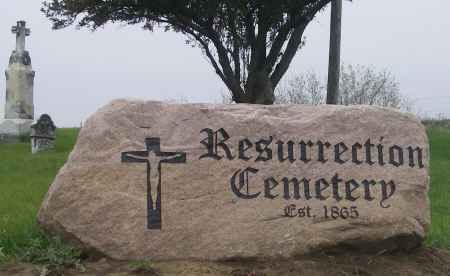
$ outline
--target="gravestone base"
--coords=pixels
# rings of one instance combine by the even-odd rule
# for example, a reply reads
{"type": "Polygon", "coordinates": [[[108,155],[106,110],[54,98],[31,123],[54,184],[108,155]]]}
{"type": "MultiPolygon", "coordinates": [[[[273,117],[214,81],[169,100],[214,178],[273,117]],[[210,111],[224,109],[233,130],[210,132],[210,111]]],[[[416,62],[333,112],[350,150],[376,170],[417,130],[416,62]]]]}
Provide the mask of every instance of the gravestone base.
{"type": "Polygon", "coordinates": [[[31,126],[34,121],[30,119],[5,119],[0,121],[0,143],[12,143],[21,141],[25,137],[29,137],[31,130],[31,126]]]}
{"type": "Polygon", "coordinates": [[[54,139],[32,137],[31,141],[32,153],[33,154],[35,154],[41,152],[50,150],[55,148],[55,143],[54,139]]]}

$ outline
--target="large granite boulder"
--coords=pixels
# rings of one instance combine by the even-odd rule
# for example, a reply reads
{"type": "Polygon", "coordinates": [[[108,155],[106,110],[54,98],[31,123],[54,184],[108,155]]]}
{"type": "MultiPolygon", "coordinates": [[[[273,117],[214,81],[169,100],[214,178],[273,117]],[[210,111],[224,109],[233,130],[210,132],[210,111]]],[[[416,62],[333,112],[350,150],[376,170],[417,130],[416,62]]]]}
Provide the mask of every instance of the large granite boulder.
{"type": "Polygon", "coordinates": [[[116,259],[203,259],[214,260],[241,257],[288,257],[326,248],[351,248],[376,251],[414,248],[422,242],[430,225],[430,212],[427,194],[429,187],[429,150],[425,129],[413,115],[382,108],[365,106],[327,106],[277,105],[273,106],[243,105],[178,104],[117,100],[100,110],[89,119],[81,131],[74,150],[54,181],[39,212],[38,221],[48,232],[60,235],[84,249],[93,249],[116,259]]]}

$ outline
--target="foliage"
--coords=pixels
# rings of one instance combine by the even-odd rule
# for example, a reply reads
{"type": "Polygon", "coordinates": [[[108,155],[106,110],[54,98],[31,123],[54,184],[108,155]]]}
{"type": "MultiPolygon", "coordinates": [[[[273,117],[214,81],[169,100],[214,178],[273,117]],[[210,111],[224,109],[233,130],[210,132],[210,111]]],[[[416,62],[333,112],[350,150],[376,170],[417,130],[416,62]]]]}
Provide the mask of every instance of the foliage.
{"type": "Polygon", "coordinates": [[[4,263],[8,260],[8,257],[4,251],[3,247],[0,247],[0,265],[4,263]]]}
{"type": "Polygon", "coordinates": [[[440,119],[435,119],[427,118],[422,120],[422,123],[428,127],[430,128],[434,128],[438,129],[441,128],[445,128],[450,130],[450,119],[446,119],[443,115],[440,119]]]}
{"type": "Polygon", "coordinates": [[[159,275],[158,271],[155,269],[154,269],[152,264],[150,260],[135,260],[137,261],[132,261],[129,265],[130,269],[131,269],[136,273],[146,273],[152,275],[159,275]]]}
{"type": "Polygon", "coordinates": [[[358,66],[355,68],[350,65],[342,68],[339,93],[340,91],[339,103],[343,105],[362,104],[371,105],[375,105],[400,109],[402,106],[402,99],[398,82],[392,74],[386,70],[380,71],[377,72],[373,67],[367,66],[358,66]]]}
{"type": "MultiPolygon", "coordinates": [[[[342,66],[340,80],[339,99],[338,104],[345,105],[355,105],[359,104],[368,105],[375,105],[405,110],[410,112],[412,105],[411,101],[400,93],[399,83],[392,74],[386,70],[378,71],[370,66],[358,66],[354,67],[350,65],[346,66],[342,66]]],[[[310,104],[314,105],[325,104],[325,99],[327,86],[326,83],[321,81],[317,75],[312,70],[306,73],[299,75],[292,79],[282,88],[278,89],[276,103],[283,103],[310,104]]]]}
{"type": "Polygon", "coordinates": [[[128,0],[114,1],[92,0],[47,0],[42,10],[53,23],[54,28],[62,28],[74,24],[94,30],[110,22],[122,22],[128,24],[143,24],[146,29],[153,30],[157,27],[161,27],[168,31],[180,32],[187,37],[187,43],[200,47],[216,72],[231,92],[234,101],[239,102],[269,104],[273,104],[273,91],[287,70],[294,56],[303,43],[302,37],[306,27],[313,19],[331,0],[168,0],[128,0]]]}
{"type": "Polygon", "coordinates": [[[59,237],[55,237],[47,238],[44,234],[40,233],[36,235],[30,236],[26,243],[27,245],[16,249],[16,256],[19,261],[35,264],[44,265],[47,271],[58,274],[61,274],[64,269],[68,267],[75,268],[81,271],[85,270],[81,263],[81,252],[62,242],[59,237]]]}
{"type": "Polygon", "coordinates": [[[317,75],[317,74],[312,71],[309,71],[304,74],[297,75],[295,78],[289,80],[285,86],[278,89],[276,95],[276,103],[281,104],[304,104],[317,105],[325,103],[326,89],[326,85],[322,84],[317,75]]]}

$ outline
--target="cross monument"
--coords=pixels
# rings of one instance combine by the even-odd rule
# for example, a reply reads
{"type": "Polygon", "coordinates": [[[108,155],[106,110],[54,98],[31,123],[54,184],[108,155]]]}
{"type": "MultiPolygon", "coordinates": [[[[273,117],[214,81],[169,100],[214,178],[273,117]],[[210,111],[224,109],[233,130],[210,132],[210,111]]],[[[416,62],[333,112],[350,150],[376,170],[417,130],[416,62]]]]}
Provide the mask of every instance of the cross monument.
{"type": "Polygon", "coordinates": [[[28,36],[30,36],[31,32],[29,28],[26,28],[26,22],[24,21],[18,21],[16,26],[13,26],[12,29],[12,33],[15,34],[16,34],[16,51],[20,53],[25,51],[25,38],[28,36]]]}
{"type": "Polygon", "coordinates": [[[31,126],[34,121],[34,84],[35,72],[32,67],[30,54],[25,48],[25,40],[31,33],[30,29],[26,28],[26,22],[22,20],[16,23],[11,29],[12,33],[16,35],[16,45],[9,58],[9,65],[5,72],[6,82],[6,88],[5,93],[1,95],[5,100],[4,116],[0,120],[0,143],[11,142],[16,142],[20,140],[20,137],[29,136],[31,132],[31,126]]]}

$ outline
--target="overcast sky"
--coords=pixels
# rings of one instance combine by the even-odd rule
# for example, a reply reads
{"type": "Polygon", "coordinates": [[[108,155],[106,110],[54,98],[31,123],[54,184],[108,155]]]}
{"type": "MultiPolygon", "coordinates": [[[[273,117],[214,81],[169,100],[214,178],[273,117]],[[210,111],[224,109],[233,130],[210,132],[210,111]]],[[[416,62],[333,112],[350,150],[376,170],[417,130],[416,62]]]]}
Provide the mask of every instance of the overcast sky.
{"type": "MultiPolygon", "coordinates": [[[[127,97],[158,100],[174,100],[181,99],[191,102],[219,102],[226,89],[198,49],[186,46],[182,35],[162,32],[151,33],[135,26],[110,25],[93,33],[87,30],[77,30],[73,27],[58,31],[53,31],[49,22],[40,11],[41,0],[0,0],[0,70],[6,70],[11,52],[15,47],[15,37],[10,30],[17,20],[25,19],[33,34],[27,40],[27,47],[31,55],[33,68],[36,72],[34,93],[36,117],[44,112],[50,114],[58,126],[76,126],[99,108],[113,99],[127,97]]],[[[345,1],[343,14],[342,61],[347,64],[373,65],[378,69],[389,69],[399,81],[402,93],[416,100],[416,109],[432,117],[442,113],[450,117],[450,31],[450,0],[355,0],[351,3],[345,1]]],[[[306,45],[297,55],[284,79],[289,79],[296,74],[309,70],[314,70],[325,78],[327,73],[329,30],[329,8],[311,23],[306,32],[306,45]]],[[[5,78],[0,76],[0,104],[3,110],[5,94],[5,78]]]]}

